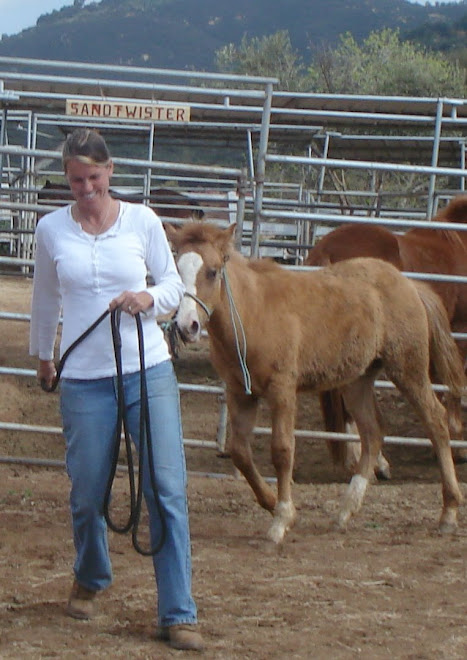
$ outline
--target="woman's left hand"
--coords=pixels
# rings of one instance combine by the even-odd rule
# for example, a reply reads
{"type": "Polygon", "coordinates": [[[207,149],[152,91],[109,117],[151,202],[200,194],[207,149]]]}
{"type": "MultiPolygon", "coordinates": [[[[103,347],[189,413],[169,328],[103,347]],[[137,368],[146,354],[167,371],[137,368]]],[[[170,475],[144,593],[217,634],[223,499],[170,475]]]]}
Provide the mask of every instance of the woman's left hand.
{"type": "Polygon", "coordinates": [[[133,316],[138,313],[143,312],[143,313],[154,305],[154,298],[146,291],[137,292],[125,291],[110,302],[109,307],[110,311],[112,311],[118,307],[133,316]]]}

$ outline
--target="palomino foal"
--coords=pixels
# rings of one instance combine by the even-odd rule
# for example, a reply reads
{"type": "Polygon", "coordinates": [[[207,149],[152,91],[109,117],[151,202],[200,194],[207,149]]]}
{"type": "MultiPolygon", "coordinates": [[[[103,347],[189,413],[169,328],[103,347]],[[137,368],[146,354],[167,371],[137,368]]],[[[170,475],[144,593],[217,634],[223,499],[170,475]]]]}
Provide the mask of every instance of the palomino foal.
{"type": "Polygon", "coordinates": [[[188,341],[198,341],[203,324],[208,330],[212,363],[225,383],[231,426],[230,448],[233,462],[250,484],[260,505],[272,513],[274,520],[268,534],[275,543],[281,542],[296,516],[292,495],[292,472],[294,457],[294,433],[297,391],[306,389],[317,392],[341,386],[346,406],[355,420],[361,437],[362,451],[356,473],[352,478],[338,516],[338,523],[342,528],[360,507],[383,440],[379,413],[373,387],[375,378],[382,369],[414,406],[425,425],[436,450],[442,479],[443,506],[439,530],[450,533],[457,525],[457,509],[461,499],[450,448],[446,412],[432,391],[429,375],[429,351],[443,382],[458,396],[464,383],[462,363],[451,335],[446,313],[438,297],[427,287],[410,281],[391,265],[376,259],[358,259],[337,264],[316,272],[299,273],[287,271],[269,260],[249,261],[233,248],[234,225],[226,230],[204,223],[165,228],[177,254],[177,265],[188,292],[177,313],[176,321],[183,338],[188,341]],[[271,455],[277,478],[277,496],[259,473],[253,461],[250,443],[260,398],[266,399],[270,407],[272,424],[271,455]]]}

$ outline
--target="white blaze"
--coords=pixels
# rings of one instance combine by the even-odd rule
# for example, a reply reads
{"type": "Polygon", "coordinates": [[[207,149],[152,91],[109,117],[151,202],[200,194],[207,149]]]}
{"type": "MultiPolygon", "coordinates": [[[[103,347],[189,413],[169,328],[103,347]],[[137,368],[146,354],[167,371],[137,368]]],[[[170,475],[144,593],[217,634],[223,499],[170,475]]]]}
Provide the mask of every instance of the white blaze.
{"type": "MultiPolygon", "coordinates": [[[[195,295],[197,294],[196,285],[196,281],[197,275],[203,263],[201,256],[193,251],[182,255],[177,262],[178,271],[188,293],[195,295]]],[[[181,303],[176,317],[179,328],[183,331],[188,331],[194,321],[199,323],[197,304],[192,298],[185,296],[181,303]]]]}

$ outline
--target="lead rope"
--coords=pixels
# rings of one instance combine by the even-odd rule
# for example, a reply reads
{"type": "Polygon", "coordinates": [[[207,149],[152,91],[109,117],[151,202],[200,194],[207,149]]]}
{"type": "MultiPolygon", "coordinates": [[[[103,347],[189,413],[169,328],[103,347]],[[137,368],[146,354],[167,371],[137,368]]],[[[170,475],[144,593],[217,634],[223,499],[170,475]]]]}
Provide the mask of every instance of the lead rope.
{"type": "MultiPolygon", "coordinates": [[[[228,278],[226,269],[224,265],[221,272],[222,279],[224,280],[229,306],[230,315],[234,333],[236,350],[243,376],[245,392],[248,396],[252,394],[251,387],[251,378],[246,361],[247,353],[247,342],[243,324],[235,303],[228,278]],[[243,351],[240,347],[237,325],[240,327],[242,337],[243,351]]],[[[193,299],[203,310],[207,316],[209,321],[213,312],[202,300],[191,292],[185,291],[184,295],[193,299]]],[[[177,331],[177,326],[175,322],[172,332],[177,331]]],[[[175,345],[175,339],[171,339],[171,343],[175,345]]],[[[181,335],[177,332],[177,337],[181,335]]]]}
{"type": "Polygon", "coordinates": [[[120,331],[121,308],[117,308],[111,312],[111,325],[117,373],[117,388],[118,414],[113,457],[112,463],[104,499],[104,516],[109,527],[117,533],[126,534],[131,528],[133,546],[138,553],[144,556],[152,556],[159,552],[165,541],[167,529],[166,521],[161,506],[157,485],[155,481],[155,470],[152,444],[144,353],[144,343],[141,319],[139,312],[134,315],[137,328],[140,363],[140,424],[138,462],[138,488],[135,496],[134,471],[130,436],[127,429],[127,417],[124,396],[121,350],[122,345],[120,331]],[[157,510],[161,523],[161,535],[158,543],[146,550],[141,547],[137,539],[142,507],[144,454],[145,446],[147,450],[151,485],[157,510]],[[117,467],[120,450],[120,441],[123,429],[125,441],[130,488],[130,514],[127,522],[122,528],[112,521],[110,514],[110,505],[111,493],[117,467]]]}
{"type": "Polygon", "coordinates": [[[101,323],[111,311],[107,309],[103,314],[82,333],[68,348],[63,355],[57,367],[55,376],[52,382],[51,386],[47,386],[44,379],[40,380],[40,385],[43,390],[47,392],[53,392],[57,388],[64,365],[70,353],[101,323]]]}
{"type": "Polygon", "coordinates": [[[251,387],[251,378],[246,361],[247,353],[247,342],[243,324],[240,316],[235,304],[231,289],[230,284],[225,266],[222,269],[222,276],[225,284],[226,292],[229,303],[229,309],[235,337],[235,342],[236,350],[242,372],[244,382],[245,392],[248,396],[252,394],[251,387]],[[237,327],[237,322],[241,331],[243,350],[240,347],[239,337],[237,327]]]}
{"type": "Polygon", "coordinates": [[[152,449],[146,375],[144,355],[144,341],[140,313],[135,314],[135,320],[137,328],[140,359],[140,394],[141,398],[140,413],[140,431],[139,454],[138,489],[136,495],[133,457],[131,447],[131,440],[127,430],[121,355],[121,348],[122,344],[119,328],[122,309],[118,308],[111,312],[107,310],[81,335],[70,345],[61,358],[51,387],[46,386],[45,381],[41,380],[41,386],[44,391],[52,392],[57,388],[65,362],[69,355],[110,313],[112,334],[117,372],[117,421],[111,467],[105,493],[103,506],[105,519],[109,527],[117,533],[127,533],[131,528],[133,546],[138,553],[148,557],[160,551],[165,541],[167,528],[167,524],[162,511],[157,485],[155,481],[154,459],[152,449]],[[151,484],[157,509],[161,522],[161,533],[159,542],[148,550],[144,550],[139,543],[137,537],[141,513],[145,438],[147,449],[151,484]],[[118,463],[122,431],[122,426],[124,431],[130,494],[130,512],[126,524],[120,527],[111,520],[109,509],[112,489],[118,463]]]}

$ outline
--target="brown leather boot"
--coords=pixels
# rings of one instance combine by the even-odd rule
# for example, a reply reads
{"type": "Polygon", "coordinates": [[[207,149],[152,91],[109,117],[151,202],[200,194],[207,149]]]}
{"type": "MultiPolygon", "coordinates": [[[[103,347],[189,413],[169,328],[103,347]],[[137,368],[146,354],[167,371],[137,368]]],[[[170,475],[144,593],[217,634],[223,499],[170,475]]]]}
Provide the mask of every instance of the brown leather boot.
{"type": "Polygon", "coordinates": [[[75,580],[74,581],[66,609],[66,613],[71,617],[82,620],[87,620],[91,618],[95,615],[95,604],[94,599],[96,595],[96,592],[88,589],[81,585],[75,580]]]}
{"type": "Polygon", "coordinates": [[[203,651],[204,647],[203,639],[200,633],[196,631],[196,624],[180,624],[161,628],[160,627],[158,637],[162,640],[167,641],[172,648],[179,650],[203,651]]]}

